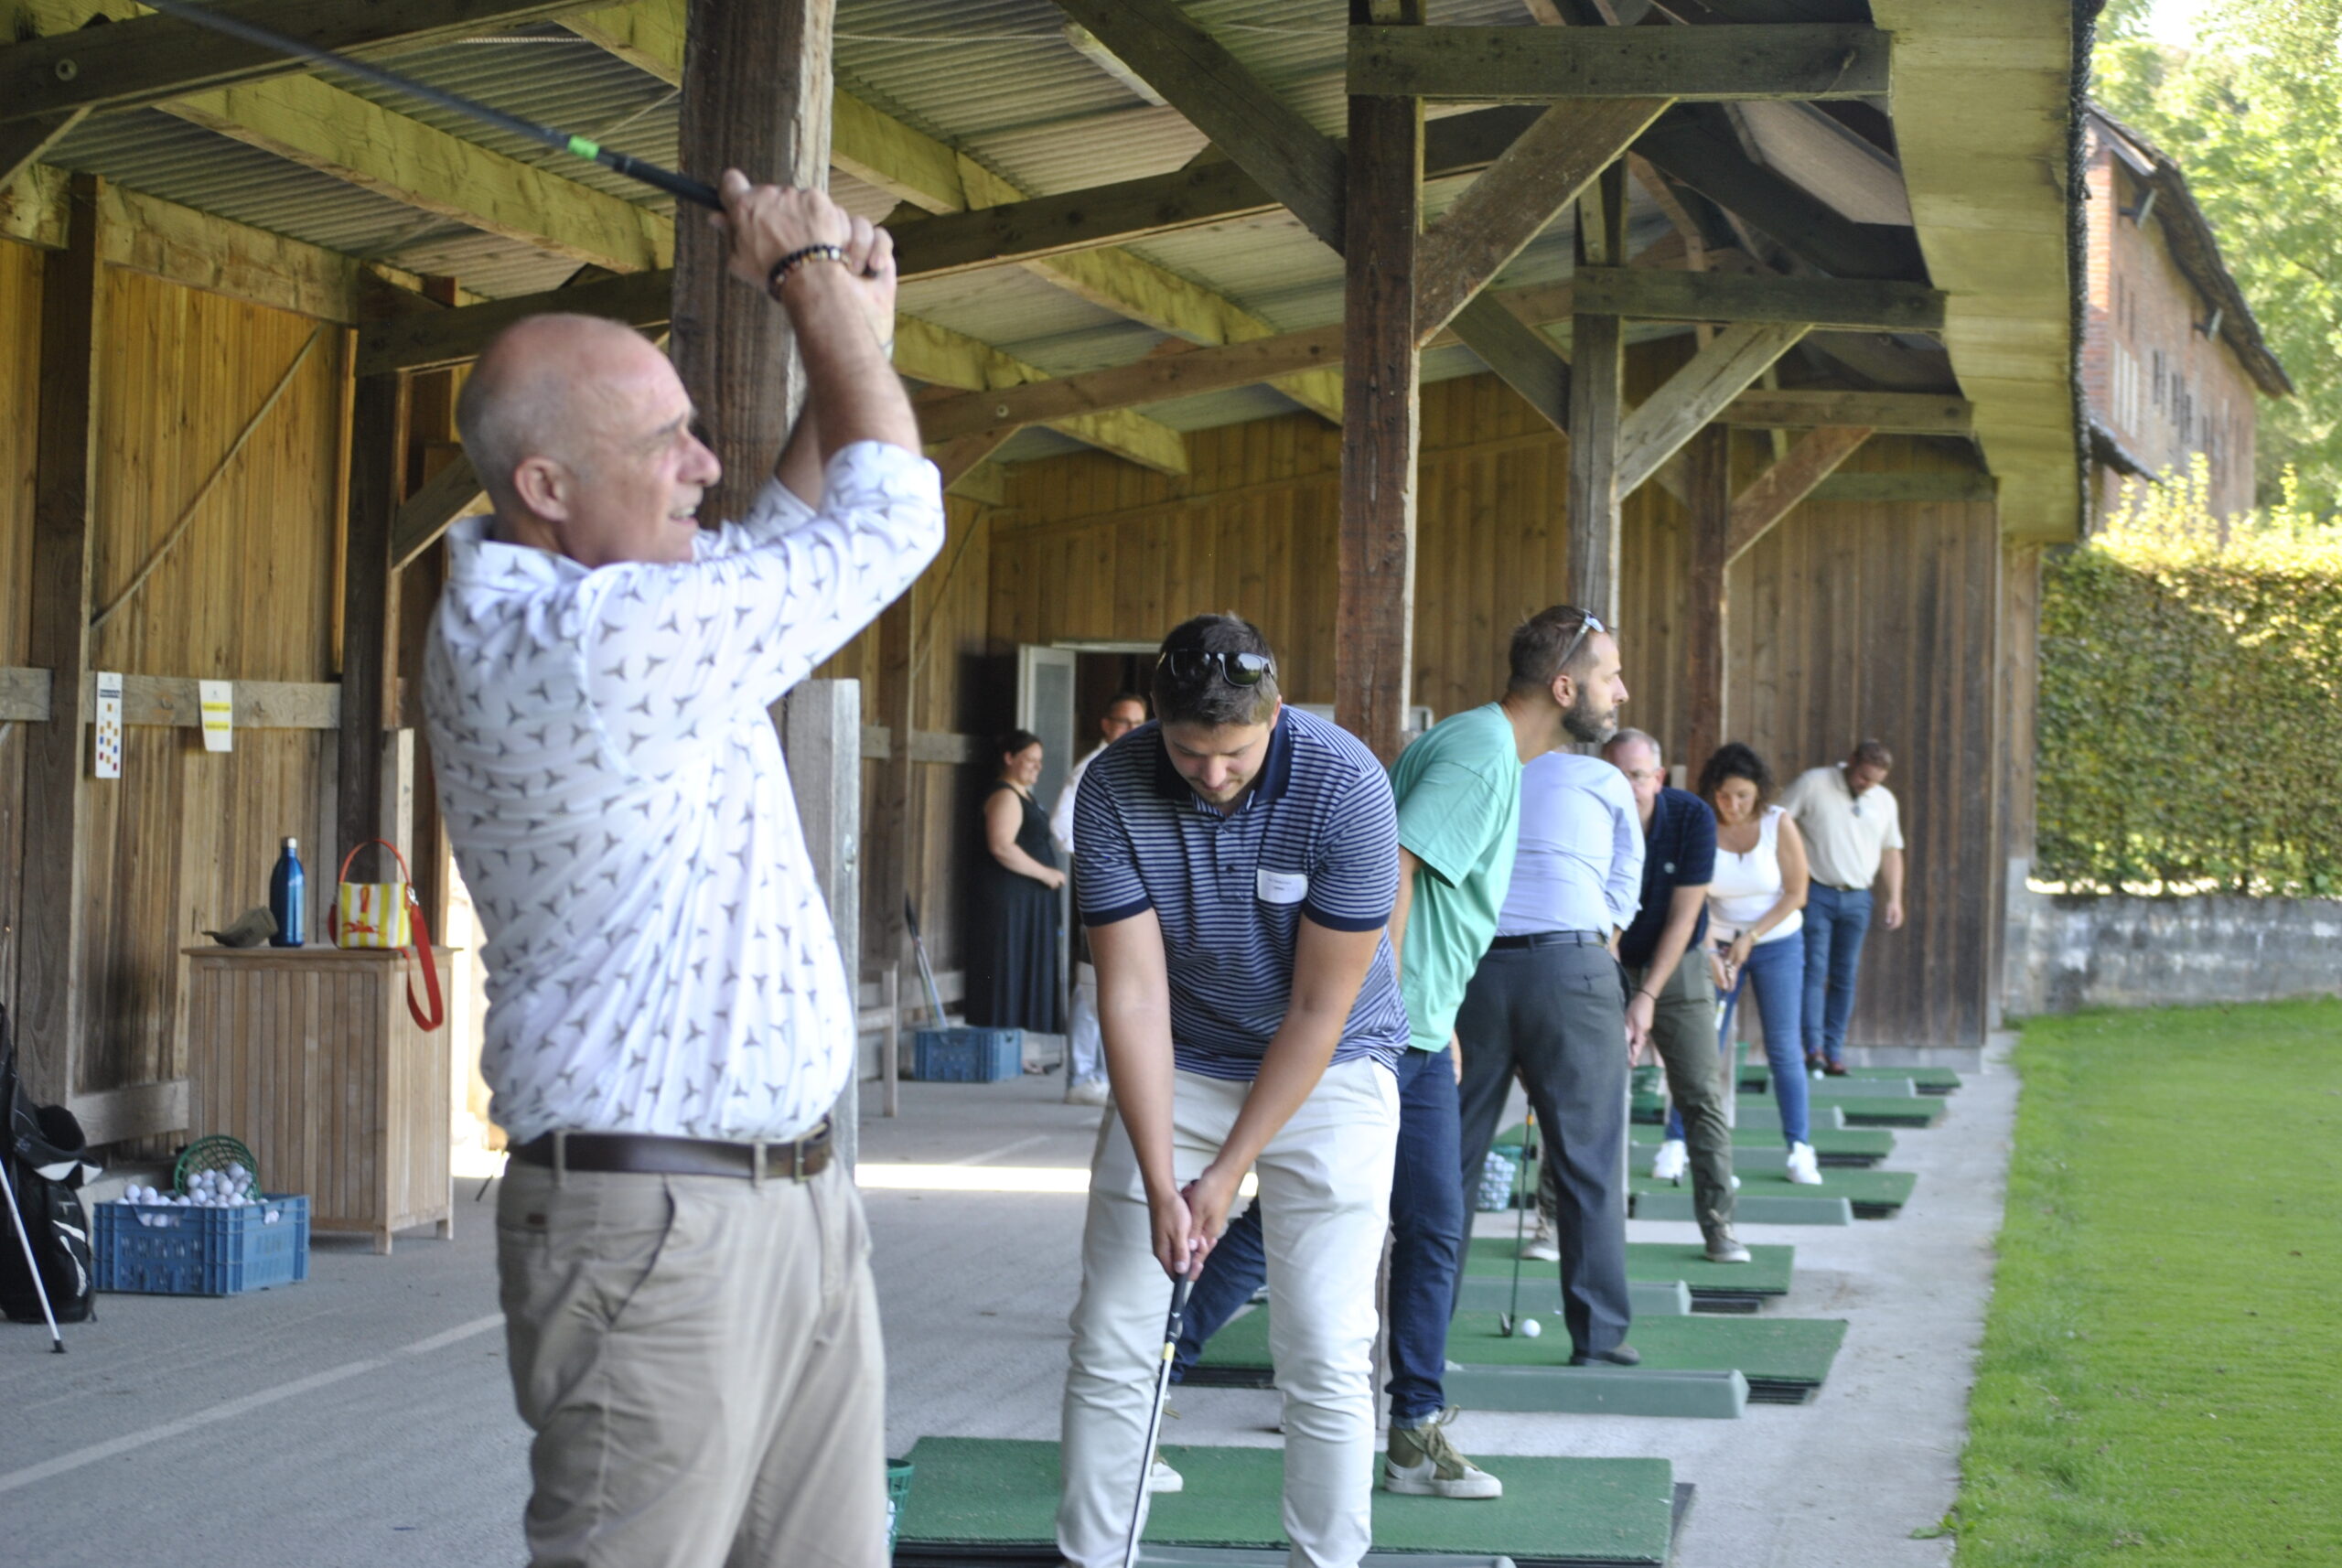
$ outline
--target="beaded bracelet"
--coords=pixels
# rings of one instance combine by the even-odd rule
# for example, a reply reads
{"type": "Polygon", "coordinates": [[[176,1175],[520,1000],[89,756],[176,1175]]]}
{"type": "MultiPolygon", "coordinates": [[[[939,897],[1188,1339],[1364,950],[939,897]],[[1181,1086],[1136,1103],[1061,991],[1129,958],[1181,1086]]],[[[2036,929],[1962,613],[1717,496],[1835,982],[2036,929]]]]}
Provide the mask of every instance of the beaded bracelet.
{"type": "Polygon", "coordinates": [[[768,275],[768,291],[777,299],[786,280],[796,269],[808,261],[823,260],[843,264],[846,256],[842,246],[831,243],[819,243],[804,247],[785,255],[777,262],[768,275]]]}

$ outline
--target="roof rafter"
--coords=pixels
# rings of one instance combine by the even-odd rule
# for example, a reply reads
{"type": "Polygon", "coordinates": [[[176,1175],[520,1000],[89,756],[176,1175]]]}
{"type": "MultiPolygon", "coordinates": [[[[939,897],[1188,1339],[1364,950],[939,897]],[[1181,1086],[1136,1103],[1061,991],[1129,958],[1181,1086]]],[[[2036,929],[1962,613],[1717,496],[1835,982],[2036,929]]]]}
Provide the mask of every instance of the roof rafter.
{"type": "MultiPolygon", "coordinates": [[[[832,163],[855,177],[929,213],[955,213],[1025,201],[1026,193],[956,150],[841,91],[833,100],[832,163]]],[[[1124,251],[1091,249],[1031,258],[1017,264],[1092,304],[1177,337],[1210,345],[1267,338],[1275,331],[1269,323],[1208,288],[1124,251]]],[[[663,81],[681,81],[686,0],[644,0],[639,5],[564,17],[569,28],[663,81]]],[[[1287,395],[1326,417],[1339,420],[1339,380],[1304,375],[1273,383],[1287,395]]]]}

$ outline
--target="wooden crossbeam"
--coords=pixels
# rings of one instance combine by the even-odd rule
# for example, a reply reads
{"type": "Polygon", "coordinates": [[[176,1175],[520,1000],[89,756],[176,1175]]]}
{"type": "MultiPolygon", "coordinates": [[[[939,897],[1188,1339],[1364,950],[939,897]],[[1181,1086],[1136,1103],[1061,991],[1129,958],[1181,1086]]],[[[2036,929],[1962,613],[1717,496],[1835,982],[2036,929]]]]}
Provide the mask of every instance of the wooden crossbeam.
{"type": "MultiPolygon", "coordinates": [[[[1134,242],[1277,209],[1282,205],[1241,164],[1217,159],[1191,164],[1171,173],[918,220],[893,226],[899,274],[907,281],[1026,262],[1134,242]]],[[[1423,149],[1425,178],[1445,177],[1481,169],[1497,161],[1535,118],[1535,111],[1501,108],[1448,117],[1426,125],[1423,149]]]]}
{"type": "MultiPolygon", "coordinates": [[[[1346,155],[1340,143],[1320,133],[1284,102],[1171,0],[1056,0],[1061,9],[1090,31],[1290,210],[1319,240],[1339,252],[1344,245],[1346,155]]],[[[1458,336],[1556,427],[1563,426],[1567,365],[1551,345],[1502,313],[1466,309],[1454,317],[1458,336]]]]}
{"type": "Polygon", "coordinates": [[[1803,334],[1804,328],[1797,324],[1742,323],[1726,328],[1625,420],[1619,436],[1618,494],[1630,494],[1777,361],[1803,334]]]}
{"type": "Polygon", "coordinates": [[[672,256],[672,221],[644,207],[490,150],[314,79],[292,78],[185,95],[156,106],[158,112],[414,209],[570,259],[628,273],[666,265],[672,256]]]}
{"type": "MultiPolygon", "coordinates": [[[[195,91],[268,78],[307,73],[307,62],[167,16],[145,15],[0,48],[0,124],[83,109],[102,113],[140,107],[195,91]]],[[[220,13],[243,16],[328,50],[365,54],[413,48],[489,27],[507,27],[577,9],[577,0],[218,0],[220,13]]]]}
{"type": "Polygon", "coordinates": [[[1666,99],[1624,99],[1560,103],[1547,111],[1476,180],[1423,237],[1417,276],[1415,330],[1420,343],[1435,335],[1550,223],[1667,108],[1666,99]]]}
{"type": "Polygon", "coordinates": [[[1725,562],[1727,566],[1744,553],[1846,460],[1874,433],[1867,428],[1830,426],[1810,430],[1732,502],[1726,526],[1725,562]]]}
{"type": "Polygon", "coordinates": [[[1790,323],[1887,332],[1940,332],[1944,324],[1945,295],[1924,285],[1889,281],[1829,279],[1625,268],[1585,268],[1573,277],[1583,307],[1643,320],[1790,323]]]}
{"type": "Polygon", "coordinates": [[[1717,415],[1718,422],[1735,426],[1764,428],[1808,428],[1827,425],[1866,427],[1879,433],[1963,436],[1973,435],[1972,405],[1959,397],[1921,393],[1799,390],[1747,392],[1729,402],[1717,415]]]}
{"type": "Polygon", "coordinates": [[[672,269],[661,269],[446,310],[417,309],[361,326],[354,362],[357,376],[446,369],[471,361],[503,328],[527,317],[549,311],[572,311],[622,321],[647,331],[663,328],[671,317],[672,269]]]}
{"type": "Polygon", "coordinates": [[[395,573],[410,564],[440,538],[456,520],[474,509],[485,492],[469,457],[460,452],[399,507],[391,530],[391,569],[395,573]]]}
{"type": "Polygon", "coordinates": [[[5,188],[42,156],[47,150],[78,125],[89,112],[84,107],[0,124],[0,188],[5,188]]]}
{"type": "Polygon", "coordinates": [[[1351,92],[1480,102],[1552,102],[1602,97],[1669,97],[1691,101],[1774,99],[1842,99],[1884,95],[1890,90],[1890,35],[1871,27],[1853,25],[1773,24],[1733,27],[1560,28],[1471,26],[1352,28],[1348,55],[1348,86],[1351,92]]]}
{"type": "Polygon", "coordinates": [[[1865,504],[1939,504],[1992,502],[1999,487],[1993,475],[1981,471],[1940,472],[1889,472],[1832,473],[1811,492],[1810,499],[1865,504]]]}
{"type": "Polygon", "coordinates": [[[1699,116],[1720,113],[1678,108],[1638,139],[1636,151],[1664,173],[1742,218],[1822,271],[1838,277],[1888,279],[1925,275],[1916,237],[1909,230],[1852,221],[1787,178],[1751,159],[1733,137],[1699,116]]]}

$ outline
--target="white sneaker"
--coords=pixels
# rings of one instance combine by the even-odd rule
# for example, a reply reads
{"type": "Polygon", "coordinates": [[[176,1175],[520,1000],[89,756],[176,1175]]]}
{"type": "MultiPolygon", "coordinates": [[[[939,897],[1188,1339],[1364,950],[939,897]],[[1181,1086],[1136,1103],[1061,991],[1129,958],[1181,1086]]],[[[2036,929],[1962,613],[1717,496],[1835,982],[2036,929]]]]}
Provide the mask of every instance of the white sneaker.
{"type": "Polygon", "coordinates": [[[1558,1262],[1560,1257],[1557,1238],[1551,1223],[1540,1213],[1532,1235],[1521,1246],[1520,1255],[1522,1260],[1540,1262],[1558,1262]]]}
{"type": "Polygon", "coordinates": [[[1680,1186],[1688,1167],[1688,1147],[1683,1140],[1669,1139],[1662,1142],[1652,1164],[1650,1174],[1653,1179],[1671,1182],[1680,1186]]]}
{"type": "Polygon", "coordinates": [[[1184,1479],[1181,1474],[1156,1456],[1151,1463],[1147,1477],[1146,1489],[1150,1494],[1175,1494],[1184,1491],[1184,1479]]]}
{"type": "Polygon", "coordinates": [[[1067,1104],[1104,1107],[1110,1102],[1111,1091],[1109,1081],[1103,1077],[1077,1080],[1068,1085],[1063,1100],[1067,1104]]]}
{"type": "Polygon", "coordinates": [[[1809,1143],[1797,1143],[1791,1146],[1787,1161],[1788,1177],[1794,1185],[1821,1185],[1822,1181],[1815,1152],[1809,1143]]]}

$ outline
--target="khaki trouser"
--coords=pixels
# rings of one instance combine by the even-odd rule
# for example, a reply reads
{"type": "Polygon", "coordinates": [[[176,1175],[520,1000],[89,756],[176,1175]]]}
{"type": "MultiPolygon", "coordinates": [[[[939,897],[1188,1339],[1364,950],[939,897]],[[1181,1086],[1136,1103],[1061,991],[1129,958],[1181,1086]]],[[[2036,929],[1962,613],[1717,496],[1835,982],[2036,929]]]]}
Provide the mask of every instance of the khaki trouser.
{"type": "MultiPolygon", "coordinates": [[[[1715,1047],[1717,1027],[1715,993],[1704,951],[1696,947],[1687,950],[1666,983],[1657,987],[1651,1041],[1664,1066],[1669,1094],[1684,1119],[1696,1217],[1704,1233],[1731,1223],[1734,1213],[1732,1132],[1726,1111],[1735,1088],[1715,1047]]],[[[1630,982],[1639,989],[1649,983],[1647,969],[1630,972],[1630,982]]]]}
{"type": "Polygon", "coordinates": [[[863,1210],[848,1173],[837,1164],[809,1181],[554,1172],[514,1162],[500,1185],[498,1255],[512,1380],[520,1414],[536,1434],[530,1452],[534,1488],[524,1517],[532,1568],[885,1568],[884,1360],[863,1210]]]}

